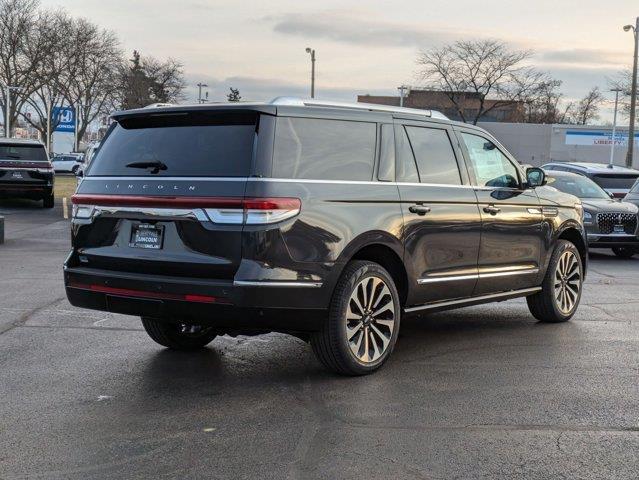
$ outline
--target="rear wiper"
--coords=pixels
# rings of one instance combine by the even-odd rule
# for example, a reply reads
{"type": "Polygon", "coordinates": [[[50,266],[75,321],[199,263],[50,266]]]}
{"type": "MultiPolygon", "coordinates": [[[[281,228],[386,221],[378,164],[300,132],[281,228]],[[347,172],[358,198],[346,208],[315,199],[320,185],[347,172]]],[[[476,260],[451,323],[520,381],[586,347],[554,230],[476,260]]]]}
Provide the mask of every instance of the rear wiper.
{"type": "Polygon", "coordinates": [[[159,173],[160,170],[167,170],[167,165],[160,161],[153,161],[149,162],[133,162],[126,165],[125,167],[150,169],[150,173],[155,174],[159,173]]]}

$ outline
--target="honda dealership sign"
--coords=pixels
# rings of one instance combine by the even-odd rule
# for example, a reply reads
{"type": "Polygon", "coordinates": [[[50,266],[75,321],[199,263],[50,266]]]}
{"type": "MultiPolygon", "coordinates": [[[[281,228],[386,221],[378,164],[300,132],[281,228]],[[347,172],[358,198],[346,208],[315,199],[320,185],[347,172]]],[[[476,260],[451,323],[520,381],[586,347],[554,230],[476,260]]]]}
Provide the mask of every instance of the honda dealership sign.
{"type": "Polygon", "coordinates": [[[52,120],[55,126],[54,132],[60,132],[75,133],[75,112],[74,108],[70,107],[54,107],[52,111],[52,120]]]}
{"type": "MultiPolygon", "coordinates": [[[[598,146],[611,146],[612,142],[612,131],[580,130],[566,130],[565,143],[567,145],[598,146]]],[[[619,132],[615,134],[615,146],[627,146],[628,132],[619,132]]],[[[637,144],[639,139],[639,133],[635,133],[635,144],[637,144]]]]}

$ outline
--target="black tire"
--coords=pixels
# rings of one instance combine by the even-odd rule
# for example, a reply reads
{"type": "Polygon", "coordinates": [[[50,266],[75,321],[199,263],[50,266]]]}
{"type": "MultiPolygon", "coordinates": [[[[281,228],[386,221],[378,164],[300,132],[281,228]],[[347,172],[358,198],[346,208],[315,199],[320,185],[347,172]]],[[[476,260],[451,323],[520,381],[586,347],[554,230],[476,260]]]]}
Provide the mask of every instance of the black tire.
{"type": "Polygon", "coordinates": [[[314,353],[325,367],[339,374],[352,376],[370,374],[382,366],[391,354],[395,345],[400,326],[401,310],[398,292],[391,276],[382,266],[369,261],[352,261],[345,268],[336,286],[331,300],[328,317],[321,331],[314,333],[311,337],[311,343],[314,353]],[[352,314],[358,309],[357,304],[368,304],[365,309],[368,313],[353,321],[352,314]],[[360,301],[362,297],[358,297],[357,303],[350,297],[364,291],[369,301],[360,301]],[[362,357],[368,356],[368,361],[364,361],[357,357],[351,348],[363,351],[362,357]],[[350,332],[357,332],[347,339],[348,324],[354,324],[350,332]],[[350,312],[351,319],[347,321],[347,312],[350,312]],[[364,350],[357,346],[364,344],[364,350]],[[374,357],[380,353],[379,358],[374,357]]]}
{"type": "Polygon", "coordinates": [[[529,309],[533,316],[541,322],[556,323],[568,321],[574,314],[578,308],[583,286],[583,263],[577,249],[573,243],[565,240],[559,240],[552,254],[542,285],[542,290],[538,293],[527,297],[527,301],[529,309]],[[564,254],[571,255],[577,260],[578,290],[575,297],[569,297],[574,300],[574,306],[567,310],[562,308],[561,303],[555,289],[558,284],[560,289],[562,283],[566,285],[566,278],[557,280],[557,274],[560,260],[564,254]]]}
{"type": "Polygon", "coordinates": [[[73,167],[72,170],[73,175],[77,176],[77,173],[79,169],[79,166],[77,165],[73,167]]]}
{"type": "Polygon", "coordinates": [[[55,199],[54,194],[52,191],[51,193],[43,198],[43,208],[47,208],[48,209],[53,208],[55,204],[55,199]]]}
{"type": "Polygon", "coordinates": [[[614,254],[618,257],[625,259],[633,258],[632,257],[639,252],[637,249],[633,247],[613,247],[612,250],[614,254]]]}
{"type": "Polygon", "coordinates": [[[142,323],[146,332],[156,343],[174,350],[193,350],[202,348],[211,342],[217,336],[217,332],[213,329],[209,327],[205,328],[195,325],[169,322],[147,317],[141,317],[142,323]],[[199,330],[197,331],[186,331],[188,330],[199,330]]]}

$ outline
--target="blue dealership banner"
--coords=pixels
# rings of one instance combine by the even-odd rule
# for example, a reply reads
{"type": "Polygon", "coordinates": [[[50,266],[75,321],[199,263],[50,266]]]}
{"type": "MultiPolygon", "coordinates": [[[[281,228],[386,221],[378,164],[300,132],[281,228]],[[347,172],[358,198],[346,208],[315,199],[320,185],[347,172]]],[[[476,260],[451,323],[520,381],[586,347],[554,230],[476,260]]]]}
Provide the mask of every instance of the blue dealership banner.
{"type": "MultiPolygon", "coordinates": [[[[565,145],[572,145],[595,146],[611,146],[613,141],[612,136],[612,132],[608,130],[604,131],[586,130],[576,130],[572,131],[568,130],[565,135],[565,145]]],[[[627,146],[628,140],[628,132],[619,131],[615,133],[615,146],[627,146]]],[[[638,144],[639,137],[639,133],[635,133],[635,144],[638,144]]]]}
{"type": "Polygon", "coordinates": [[[55,126],[54,131],[59,132],[75,133],[75,109],[72,107],[54,107],[52,111],[52,121],[55,126]]]}

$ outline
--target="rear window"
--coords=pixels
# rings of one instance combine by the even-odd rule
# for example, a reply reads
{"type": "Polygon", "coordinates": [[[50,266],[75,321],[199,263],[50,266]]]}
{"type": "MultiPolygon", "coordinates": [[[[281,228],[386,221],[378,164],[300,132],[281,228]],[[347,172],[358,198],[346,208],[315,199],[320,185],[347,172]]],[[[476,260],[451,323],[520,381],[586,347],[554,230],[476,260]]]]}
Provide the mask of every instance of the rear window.
{"type": "Polygon", "coordinates": [[[372,180],[376,139],[376,124],[364,122],[317,119],[278,117],[276,127],[274,153],[273,178],[282,178],[359,181],[368,181],[372,180]]]}
{"type": "Polygon", "coordinates": [[[407,126],[406,128],[409,138],[417,163],[421,183],[445,184],[460,185],[461,181],[460,173],[456,159],[450,140],[446,131],[439,129],[407,126]]]}
{"type": "Polygon", "coordinates": [[[36,161],[48,161],[48,160],[44,146],[40,145],[3,144],[0,147],[0,160],[19,161],[31,162],[36,161]]]}
{"type": "Polygon", "coordinates": [[[637,175],[611,175],[599,174],[593,176],[593,180],[604,189],[625,189],[629,190],[634,184],[637,179],[637,175]]]}
{"type": "Polygon", "coordinates": [[[95,176],[184,176],[240,177],[249,175],[256,134],[258,116],[257,112],[235,112],[231,113],[209,112],[187,112],[183,113],[157,114],[121,119],[108,134],[91,163],[88,175],[95,176]]]}

